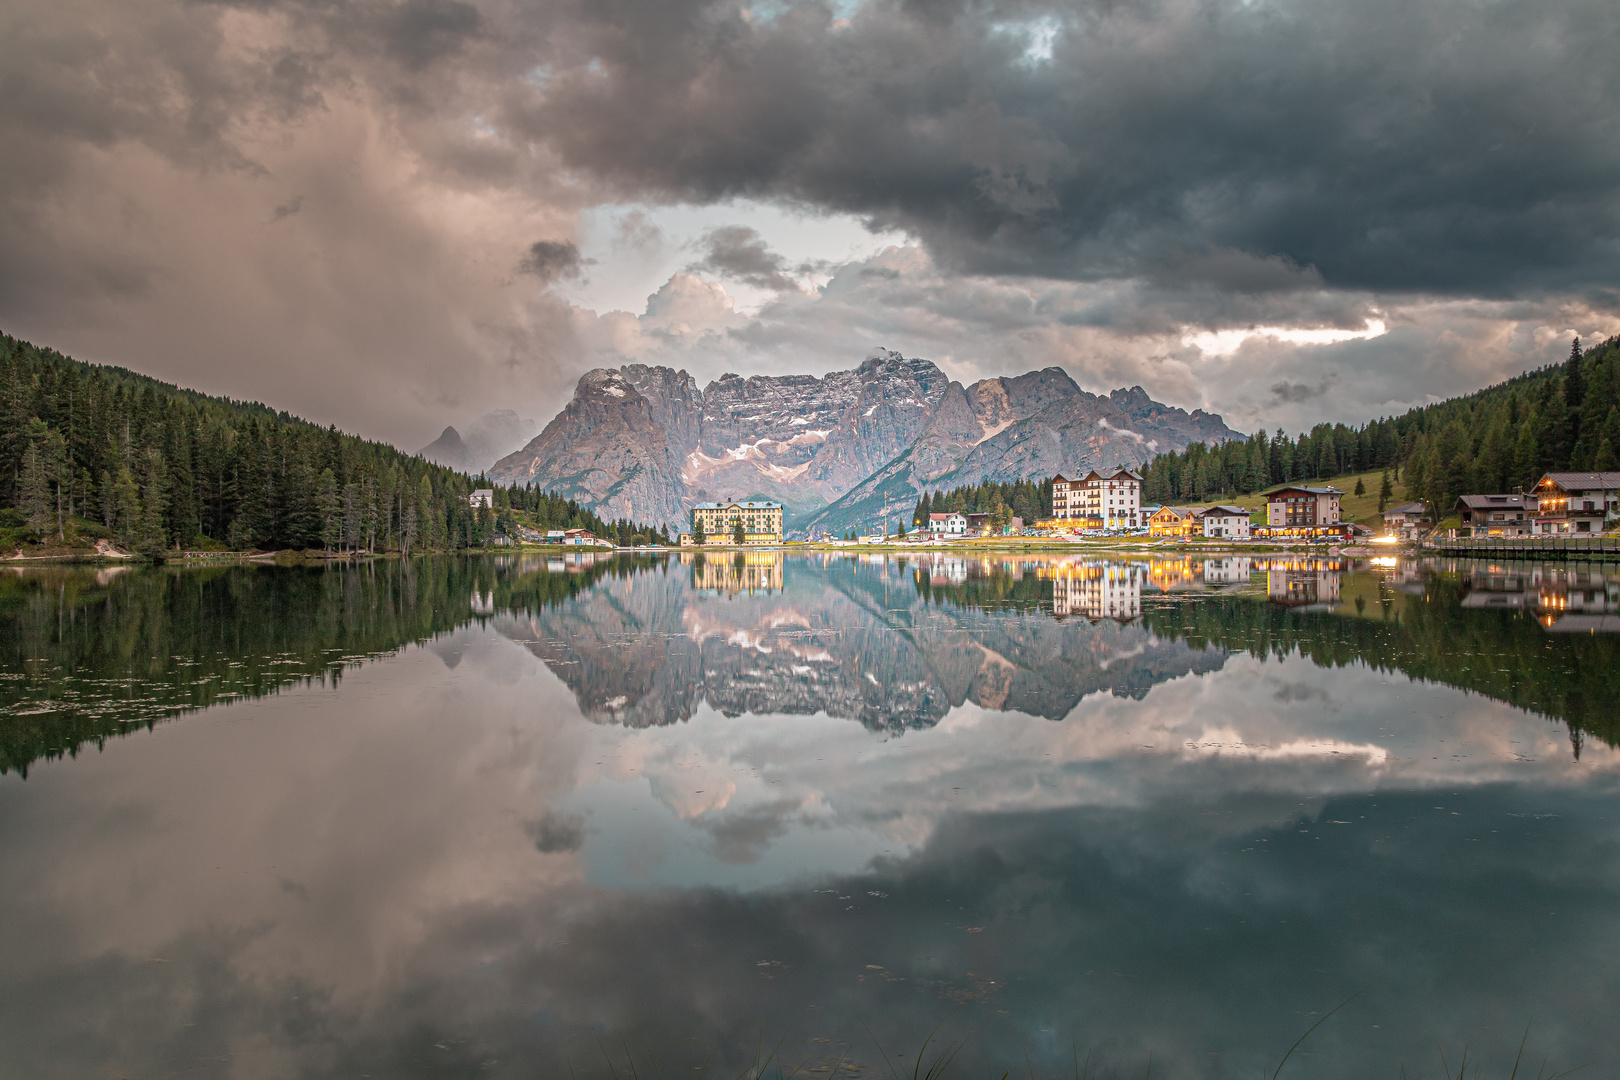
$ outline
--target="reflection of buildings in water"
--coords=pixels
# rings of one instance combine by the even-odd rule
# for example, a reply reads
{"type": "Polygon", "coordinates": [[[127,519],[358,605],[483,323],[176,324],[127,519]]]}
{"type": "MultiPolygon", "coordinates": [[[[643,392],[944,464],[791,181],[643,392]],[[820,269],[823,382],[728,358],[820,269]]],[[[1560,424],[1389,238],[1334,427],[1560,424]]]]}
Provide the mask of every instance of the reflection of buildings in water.
{"type": "Polygon", "coordinates": [[[924,561],[930,584],[936,586],[965,584],[969,576],[968,559],[958,556],[932,555],[924,561]]]}
{"type": "MultiPolygon", "coordinates": [[[[803,559],[785,589],[733,595],[695,589],[697,559],[684,569],[673,557],[665,569],[602,578],[595,587],[524,618],[497,619],[497,630],[524,642],[573,690],[583,713],[594,721],[638,727],[679,722],[694,715],[701,702],[728,716],[750,713],[847,717],[878,731],[933,725],[954,706],[970,701],[980,708],[1061,719],[1086,695],[1102,692],[1139,698],[1164,680],[1223,666],[1226,652],[1155,637],[1140,625],[1142,566],[1065,563],[1073,585],[1058,593],[1062,612],[1090,616],[1072,620],[944,602],[909,587],[888,592],[854,559],[842,560],[825,572],[803,559]]],[[[703,560],[722,574],[736,552],[703,560]]],[[[966,568],[970,588],[981,565],[972,558],[966,568]]],[[[1025,573],[1052,580],[1046,569],[1026,565],[1025,573]]]]}
{"type": "Polygon", "coordinates": [[[1553,632],[1620,632],[1620,581],[1598,566],[1506,566],[1489,564],[1470,568],[1464,573],[1467,592],[1462,601],[1463,608],[1534,611],[1541,626],[1553,632]]]}
{"type": "Polygon", "coordinates": [[[781,551],[753,550],[696,557],[693,561],[693,587],[701,591],[728,593],[780,592],[784,586],[784,559],[781,551]]]}
{"type": "MultiPolygon", "coordinates": [[[[561,556],[547,556],[545,565],[548,572],[555,573],[563,572],[580,573],[594,566],[598,560],[597,554],[589,552],[576,552],[561,556]]],[[[604,556],[604,559],[610,559],[614,556],[604,556]]]]}
{"type": "Polygon", "coordinates": [[[1201,588],[1203,584],[1202,572],[1189,557],[1176,559],[1154,559],[1150,561],[1148,569],[1148,583],[1161,592],[1180,591],[1195,588],[1201,588]]]}
{"type": "Polygon", "coordinates": [[[1136,565],[1108,563],[1069,563],[1056,566],[1038,568],[1037,576],[1053,582],[1053,615],[1060,619],[1072,614],[1095,620],[1107,618],[1122,621],[1131,620],[1141,615],[1142,569],[1136,565]]]}
{"type": "Polygon", "coordinates": [[[1274,603],[1284,606],[1305,608],[1314,607],[1326,609],[1336,605],[1340,598],[1340,581],[1344,565],[1339,559],[1270,559],[1262,564],[1267,574],[1268,597],[1274,603]]]}
{"type": "Polygon", "coordinates": [[[1226,557],[1228,558],[1208,559],[1203,563],[1202,577],[1205,584],[1229,584],[1236,583],[1245,584],[1249,581],[1253,560],[1249,557],[1226,557]]]}

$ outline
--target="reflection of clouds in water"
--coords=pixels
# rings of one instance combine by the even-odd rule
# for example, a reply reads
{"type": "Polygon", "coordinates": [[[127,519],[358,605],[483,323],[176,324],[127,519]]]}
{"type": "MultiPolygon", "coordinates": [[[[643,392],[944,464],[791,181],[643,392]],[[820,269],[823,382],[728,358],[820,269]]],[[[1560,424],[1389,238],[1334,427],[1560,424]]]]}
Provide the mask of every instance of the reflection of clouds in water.
{"type": "MultiPolygon", "coordinates": [[[[0,783],[0,861],[9,871],[1,911],[0,1040],[20,1075],[89,1075],[114,1059],[133,1076],[230,1057],[239,1075],[560,1074],[616,1032],[679,1057],[754,1046],[761,1022],[805,1038],[860,1039],[859,1018],[892,1045],[912,1045],[958,1001],[984,999],[955,1020],[1002,1062],[1029,1044],[1038,1064],[1063,1057],[1071,1031],[1121,1070],[1153,1048],[1163,1075],[1205,1076],[1213,1052],[1231,1076],[1271,1064],[1305,1025],[1299,1015],[1375,986],[1346,1022],[1313,1035],[1312,1075],[1385,1075],[1430,1053],[1432,1038],[1534,1013],[1546,1044],[1601,1071],[1613,1065],[1604,995],[1620,954],[1610,914],[1620,899],[1612,808],[1618,754],[1595,741],[1574,764],[1559,726],[1488,699],[1368,669],[1231,656],[1215,671],[1159,670],[1136,698],[1090,693],[1056,720],[986,707],[987,693],[944,709],[937,725],[888,734],[828,714],[730,716],[700,704],[686,722],[638,728],[584,722],[576,688],[502,636],[472,627],[348,675],[339,690],[304,689],[196,717],[0,783]]],[[[1087,662],[1130,668],[1152,652],[1140,628],[1104,627],[1087,662]]],[[[666,662],[656,646],[601,662],[627,700],[666,662]]],[[[1034,656],[948,628],[963,648],[931,654],[982,665],[991,651],[1015,667],[1034,656]]],[[[860,671],[886,684],[899,681],[875,662],[860,671]]],[[[755,604],[749,626],[785,609],[755,604]]],[[[886,630],[855,652],[873,658],[886,630]]]]}

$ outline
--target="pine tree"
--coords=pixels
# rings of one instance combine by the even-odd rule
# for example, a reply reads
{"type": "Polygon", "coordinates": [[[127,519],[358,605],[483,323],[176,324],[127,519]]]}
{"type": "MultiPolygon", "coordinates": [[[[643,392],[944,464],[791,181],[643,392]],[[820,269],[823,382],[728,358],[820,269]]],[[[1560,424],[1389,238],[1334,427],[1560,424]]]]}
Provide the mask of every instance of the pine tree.
{"type": "Polygon", "coordinates": [[[317,504],[320,523],[320,539],[325,553],[330,555],[341,541],[340,499],[338,494],[336,479],[330,468],[321,470],[317,486],[317,504]]]}
{"type": "Polygon", "coordinates": [[[1363,477],[1358,476],[1353,494],[1358,497],[1366,495],[1366,488],[1363,477]]]}
{"type": "Polygon", "coordinates": [[[1577,336],[1572,342],[1571,353],[1565,364],[1564,385],[1563,389],[1565,402],[1572,415],[1576,415],[1584,402],[1586,394],[1586,385],[1582,370],[1582,353],[1580,340],[1577,336]]]}
{"type": "Polygon", "coordinates": [[[1393,488],[1390,473],[1386,468],[1382,475],[1378,497],[1377,512],[1381,514],[1387,508],[1389,501],[1393,494],[1393,488]]]}
{"type": "Polygon", "coordinates": [[[19,487],[18,509],[26,516],[29,531],[41,537],[52,531],[53,518],[49,486],[49,477],[41,440],[30,440],[26,447],[19,487]]]}
{"type": "Polygon", "coordinates": [[[134,545],[138,538],[144,516],[138,485],[128,465],[122,465],[113,486],[112,499],[113,510],[112,514],[113,522],[111,527],[115,529],[121,544],[127,547],[134,545]]]}

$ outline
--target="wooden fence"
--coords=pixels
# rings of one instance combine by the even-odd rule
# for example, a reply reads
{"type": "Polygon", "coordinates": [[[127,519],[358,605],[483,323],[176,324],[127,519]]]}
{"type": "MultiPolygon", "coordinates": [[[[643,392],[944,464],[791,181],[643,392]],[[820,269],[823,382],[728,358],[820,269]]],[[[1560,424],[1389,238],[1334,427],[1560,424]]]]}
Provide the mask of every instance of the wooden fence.
{"type": "Polygon", "coordinates": [[[1424,541],[1423,549],[1445,554],[1481,558],[1533,558],[1571,560],[1620,560],[1620,536],[1601,535],[1588,538],[1567,537],[1541,537],[1445,539],[1424,541]]]}

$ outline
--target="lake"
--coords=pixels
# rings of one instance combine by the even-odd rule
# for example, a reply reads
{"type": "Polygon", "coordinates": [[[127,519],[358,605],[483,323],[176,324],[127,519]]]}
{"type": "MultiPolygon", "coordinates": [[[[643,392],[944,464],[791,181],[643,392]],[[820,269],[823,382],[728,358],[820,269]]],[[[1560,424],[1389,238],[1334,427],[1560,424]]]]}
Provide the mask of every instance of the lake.
{"type": "Polygon", "coordinates": [[[0,586],[0,1077],[735,1077],[771,1054],[785,1075],[882,1077],[954,1052],[949,1075],[1144,1077],[1266,1077],[1317,1021],[1281,1077],[1431,1077],[1466,1060],[1506,1078],[1524,1035],[1528,1068],[1620,1075],[1614,1012],[1620,981],[1620,572],[1608,567],[1395,559],[800,555],[754,551],[735,555],[502,556],[313,567],[7,569],[0,586]]]}

